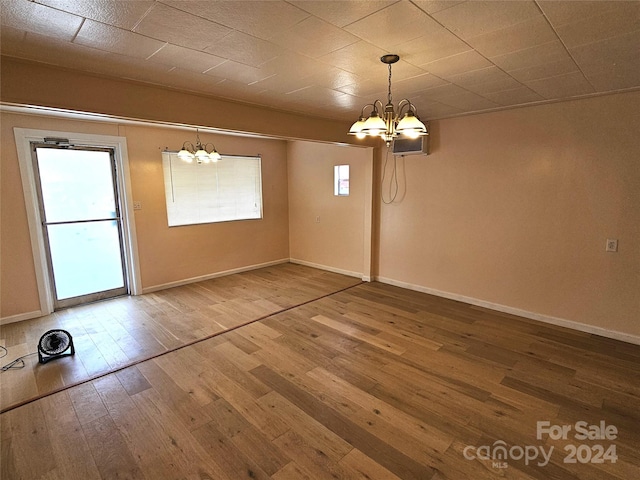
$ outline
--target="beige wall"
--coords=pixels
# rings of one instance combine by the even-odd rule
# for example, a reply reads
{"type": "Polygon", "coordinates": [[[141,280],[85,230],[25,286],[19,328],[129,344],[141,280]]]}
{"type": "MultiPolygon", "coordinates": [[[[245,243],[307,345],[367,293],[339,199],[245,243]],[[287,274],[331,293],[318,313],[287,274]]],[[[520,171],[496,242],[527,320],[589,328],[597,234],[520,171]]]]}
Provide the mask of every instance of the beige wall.
{"type": "Polygon", "coordinates": [[[117,125],[92,122],[83,122],[56,120],[47,118],[1,113],[0,118],[0,206],[0,318],[39,311],[40,307],[24,197],[13,128],[18,127],[37,129],[64,130],[97,135],[118,135],[117,125]]]}
{"type": "MultiPolygon", "coordinates": [[[[217,146],[226,153],[262,153],[265,160],[265,229],[254,229],[249,221],[234,225],[181,227],[174,230],[165,228],[159,150],[167,146],[174,148],[193,133],[158,128],[3,114],[1,128],[1,317],[38,310],[37,297],[26,217],[12,131],[13,126],[127,136],[130,154],[133,196],[144,204],[136,216],[144,288],[287,256],[290,224],[291,257],[331,266],[339,247],[340,269],[360,271],[353,260],[362,254],[345,251],[363,238],[373,238],[373,273],[383,280],[465,299],[639,336],[640,301],[640,171],[638,167],[640,92],[633,92],[432,122],[431,155],[404,158],[398,161],[400,188],[397,202],[388,206],[380,201],[382,150],[376,149],[376,180],[365,184],[375,188],[374,220],[361,232],[356,229],[328,228],[334,214],[324,215],[321,206],[342,213],[327,202],[344,200],[307,196],[307,191],[319,186],[316,169],[340,159],[339,149],[332,149],[329,157],[305,163],[306,153],[297,154],[302,142],[287,150],[285,142],[215,136],[217,146]],[[606,238],[619,239],[619,253],[604,252],[606,238]],[[308,225],[318,214],[322,218],[319,225],[308,225]],[[287,180],[295,189],[287,199],[287,180]],[[156,258],[173,258],[166,266],[156,258]],[[260,251],[255,253],[252,241],[258,240],[260,251]],[[286,156],[291,156],[287,173],[286,156]]],[[[2,58],[2,100],[159,121],[191,124],[322,141],[354,141],[345,135],[349,125],[268,110],[129,82],[120,82],[2,58]]],[[[370,243],[362,241],[365,258],[370,243]]],[[[365,219],[372,206],[365,205],[365,219]]]]}
{"type": "MultiPolygon", "coordinates": [[[[432,122],[432,155],[406,158],[399,162],[402,200],[392,205],[379,205],[378,275],[387,281],[404,282],[425,291],[429,289],[611,330],[640,336],[640,134],[640,91],[432,122]],[[619,253],[605,253],[606,238],[619,239],[619,253]]],[[[378,181],[381,162],[378,158],[378,181]]]]}
{"type": "Polygon", "coordinates": [[[209,274],[288,258],[288,219],[286,145],[285,141],[201,134],[202,141],[213,142],[220,153],[236,155],[262,155],[263,207],[263,219],[174,227],[167,227],[167,220],[161,152],[165,147],[176,150],[186,141],[194,137],[194,132],[146,127],[128,126],[124,130],[128,145],[133,196],[135,201],[141,201],[143,208],[135,213],[143,288],[147,289],[151,287],[209,274]]]}
{"type": "Polygon", "coordinates": [[[288,143],[289,232],[290,256],[294,261],[299,261],[363,277],[369,276],[371,260],[370,254],[371,234],[371,204],[372,149],[298,141],[288,143]],[[334,165],[350,165],[350,196],[334,196],[334,165]]]}
{"type": "Polygon", "coordinates": [[[346,135],[352,123],[326,120],[197,95],[130,81],[109,79],[1,56],[2,74],[0,81],[0,96],[4,102],[58,108],[145,120],[211,127],[239,132],[247,132],[284,137],[337,142],[350,142],[355,138],[346,135]]]}
{"type": "MultiPolygon", "coordinates": [[[[176,149],[186,140],[193,140],[193,130],[179,131],[173,129],[144,127],[93,121],[75,121],[51,117],[2,113],[0,147],[2,156],[0,246],[0,314],[2,318],[22,315],[39,310],[36,281],[13,131],[13,127],[126,136],[129,150],[133,198],[143,203],[143,210],[135,212],[143,289],[253,264],[288,258],[288,212],[286,170],[286,143],[282,140],[270,140],[220,135],[211,136],[222,153],[249,154],[260,153],[263,157],[264,220],[168,229],[166,225],[160,150],[166,146],[176,149]],[[173,260],[160,263],[157,258],[173,260]]],[[[47,107],[151,121],[201,126],[267,135],[335,141],[349,141],[353,138],[346,135],[349,125],[333,121],[311,118],[128,81],[120,81],[2,57],[1,98],[3,102],[47,107]]]]}
{"type": "Polygon", "coordinates": [[[142,202],[142,210],[135,211],[135,217],[142,284],[143,289],[228,270],[285,259],[289,258],[286,147],[286,141],[222,135],[201,134],[203,141],[213,141],[220,152],[228,154],[261,155],[263,168],[263,219],[168,228],[167,224],[161,152],[164,148],[178,149],[185,140],[195,140],[195,131],[68,120],[28,115],[1,113],[1,153],[2,157],[1,194],[1,318],[33,312],[40,310],[24,199],[13,131],[14,127],[107,135],[119,135],[127,138],[132,191],[134,200],[142,202]]]}

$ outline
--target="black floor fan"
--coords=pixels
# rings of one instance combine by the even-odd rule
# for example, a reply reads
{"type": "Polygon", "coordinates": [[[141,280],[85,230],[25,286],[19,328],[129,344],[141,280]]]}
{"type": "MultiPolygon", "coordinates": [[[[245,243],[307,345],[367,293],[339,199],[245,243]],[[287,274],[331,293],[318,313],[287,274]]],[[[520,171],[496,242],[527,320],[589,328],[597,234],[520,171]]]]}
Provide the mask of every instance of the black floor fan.
{"type": "Polygon", "coordinates": [[[44,333],[40,339],[38,345],[38,350],[39,362],[44,364],[52,360],[66,356],[70,356],[75,354],[75,350],[72,337],[69,332],[61,329],[54,329],[44,333]]]}

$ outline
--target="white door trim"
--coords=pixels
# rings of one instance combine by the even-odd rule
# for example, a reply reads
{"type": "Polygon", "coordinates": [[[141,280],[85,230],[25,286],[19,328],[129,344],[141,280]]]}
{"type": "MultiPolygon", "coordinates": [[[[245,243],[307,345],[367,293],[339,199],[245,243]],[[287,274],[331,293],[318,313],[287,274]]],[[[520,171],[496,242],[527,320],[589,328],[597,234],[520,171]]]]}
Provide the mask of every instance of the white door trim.
{"type": "Polygon", "coordinates": [[[134,214],[126,137],[113,136],[18,128],[14,128],[14,132],[20,169],[36,277],[40,303],[41,315],[53,313],[54,295],[48,273],[43,233],[31,153],[31,142],[43,142],[45,137],[55,137],[68,139],[73,144],[109,147],[115,150],[118,186],[123,202],[122,211],[125,261],[129,286],[132,295],[138,295],[142,293],[134,214]]]}

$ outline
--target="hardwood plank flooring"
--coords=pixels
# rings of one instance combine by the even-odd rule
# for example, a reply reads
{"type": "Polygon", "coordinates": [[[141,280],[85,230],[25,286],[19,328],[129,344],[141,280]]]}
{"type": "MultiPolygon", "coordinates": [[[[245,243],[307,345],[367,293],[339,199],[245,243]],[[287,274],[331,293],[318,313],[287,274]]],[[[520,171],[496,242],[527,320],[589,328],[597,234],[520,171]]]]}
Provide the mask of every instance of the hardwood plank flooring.
{"type": "MultiPolygon", "coordinates": [[[[305,267],[287,266],[231,277],[218,289],[211,281],[165,295],[158,291],[149,298],[85,308],[83,317],[56,316],[79,328],[81,318],[88,319],[85,341],[105,337],[134,339],[120,350],[130,359],[136,358],[136,344],[163,354],[4,412],[0,417],[1,479],[226,479],[360,479],[377,480],[417,479],[446,480],[519,479],[626,480],[640,477],[640,347],[377,283],[361,284],[332,274],[325,277],[305,267]],[[616,438],[580,439],[579,421],[599,428],[602,422],[617,429],[616,438]],[[258,316],[260,320],[190,345],[194,330],[201,336],[258,316]],[[565,439],[537,433],[537,421],[570,429],[565,439]],[[506,457],[491,458],[497,446],[506,446],[506,457]],[[291,283],[282,279],[291,273],[291,283]]],[[[2,374],[2,382],[10,375],[24,379],[27,389],[13,384],[21,393],[40,385],[66,385],[65,359],[45,365],[51,369],[34,375],[32,366],[2,374]]],[[[22,351],[35,334],[23,325],[6,332],[1,338],[22,351]]],[[[121,359],[97,348],[81,365],[120,365],[121,359]]],[[[39,325],[55,325],[51,318],[39,325]]]]}
{"type": "Polygon", "coordinates": [[[0,361],[4,365],[13,359],[36,351],[38,340],[46,330],[60,328],[70,331],[77,355],[39,366],[36,354],[26,359],[27,368],[3,375],[0,385],[0,411],[37,397],[112,371],[196,341],[237,327],[241,325],[360,283],[358,279],[294,264],[282,264],[275,266],[214,279],[134,297],[123,297],[58,311],[41,318],[0,326],[0,344],[8,349],[8,355],[0,361]]]}

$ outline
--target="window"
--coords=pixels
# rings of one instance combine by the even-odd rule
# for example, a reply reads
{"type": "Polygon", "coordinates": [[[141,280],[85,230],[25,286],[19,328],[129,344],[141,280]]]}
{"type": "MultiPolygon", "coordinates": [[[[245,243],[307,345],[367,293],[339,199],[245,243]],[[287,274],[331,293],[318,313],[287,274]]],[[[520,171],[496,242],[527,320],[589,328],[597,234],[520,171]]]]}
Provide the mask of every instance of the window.
{"type": "Polygon", "coordinates": [[[334,168],[334,196],[349,196],[349,165],[335,165],[334,168]]]}
{"type": "Polygon", "coordinates": [[[261,158],[223,155],[220,161],[213,163],[189,163],[179,160],[176,152],[162,152],[168,222],[169,226],[209,223],[262,218],[261,158]]]}

